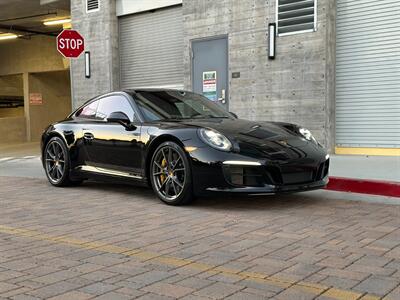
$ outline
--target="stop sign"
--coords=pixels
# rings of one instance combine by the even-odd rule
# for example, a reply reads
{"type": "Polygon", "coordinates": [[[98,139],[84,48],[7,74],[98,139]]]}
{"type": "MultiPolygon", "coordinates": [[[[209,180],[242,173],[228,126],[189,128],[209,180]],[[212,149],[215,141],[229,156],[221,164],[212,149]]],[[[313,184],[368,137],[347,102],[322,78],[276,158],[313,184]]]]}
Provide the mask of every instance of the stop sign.
{"type": "Polygon", "coordinates": [[[77,58],[84,50],[84,40],[83,38],[77,31],[73,30],[68,30],[66,29],[61,32],[57,37],[57,48],[58,50],[64,57],[69,58],[77,58]]]}

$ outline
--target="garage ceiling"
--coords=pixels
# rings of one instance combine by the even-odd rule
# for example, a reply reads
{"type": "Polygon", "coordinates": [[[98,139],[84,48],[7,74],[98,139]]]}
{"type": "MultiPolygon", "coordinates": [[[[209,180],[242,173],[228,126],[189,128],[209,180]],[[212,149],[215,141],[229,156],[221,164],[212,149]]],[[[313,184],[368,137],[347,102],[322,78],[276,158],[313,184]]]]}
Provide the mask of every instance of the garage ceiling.
{"type": "Polygon", "coordinates": [[[29,36],[33,34],[57,35],[62,29],[62,25],[56,26],[47,26],[43,25],[43,20],[58,18],[70,17],[70,0],[0,0],[0,32],[15,32],[24,36],[29,36]]]}

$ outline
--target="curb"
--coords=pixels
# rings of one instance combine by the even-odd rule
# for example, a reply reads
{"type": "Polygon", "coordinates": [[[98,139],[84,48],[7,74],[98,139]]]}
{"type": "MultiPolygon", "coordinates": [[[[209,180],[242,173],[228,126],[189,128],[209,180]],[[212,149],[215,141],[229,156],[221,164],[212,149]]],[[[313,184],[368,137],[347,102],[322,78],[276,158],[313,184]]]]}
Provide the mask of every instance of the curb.
{"type": "Polygon", "coordinates": [[[392,197],[400,197],[400,182],[383,181],[375,180],[363,179],[359,179],[339,177],[329,177],[329,182],[326,188],[328,190],[347,192],[366,194],[375,195],[387,196],[392,197]]]}

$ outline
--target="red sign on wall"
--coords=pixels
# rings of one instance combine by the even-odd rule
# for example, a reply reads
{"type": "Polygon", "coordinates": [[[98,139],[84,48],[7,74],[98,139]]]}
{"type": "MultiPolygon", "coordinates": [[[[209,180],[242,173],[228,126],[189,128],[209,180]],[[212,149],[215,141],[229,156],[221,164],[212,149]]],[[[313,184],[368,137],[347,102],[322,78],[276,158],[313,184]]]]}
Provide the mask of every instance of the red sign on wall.
{"type": "Polygon", "coordinates": [[[82,36],[77,31],[73,30],[68,30],[66,29],[61,32],[57,37],[57,48],[58,50],[64,57],[69,58],[76,58],[80,56],[80,55],[84,50],[84,40],[82,36]]]}
{"type": "Polygon", "coordinates": [[[29,96],[29,103],[33,105],[42,105],[43,103],[42,94],[40,93],[30,93],[29,96]]]}

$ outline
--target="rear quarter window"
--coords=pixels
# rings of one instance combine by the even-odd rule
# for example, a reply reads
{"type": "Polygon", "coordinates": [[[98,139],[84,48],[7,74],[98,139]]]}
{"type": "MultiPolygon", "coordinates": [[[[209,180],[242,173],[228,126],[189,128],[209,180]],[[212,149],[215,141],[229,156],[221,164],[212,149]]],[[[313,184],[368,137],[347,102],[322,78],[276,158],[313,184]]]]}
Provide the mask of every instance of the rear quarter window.
{"type": "Polygon", "coordinates": [[[97,109],[99,102],[99,100],[92,102],[78,110],[75,116],[80,118],[95,119],[96,117],[97,109]]]}

